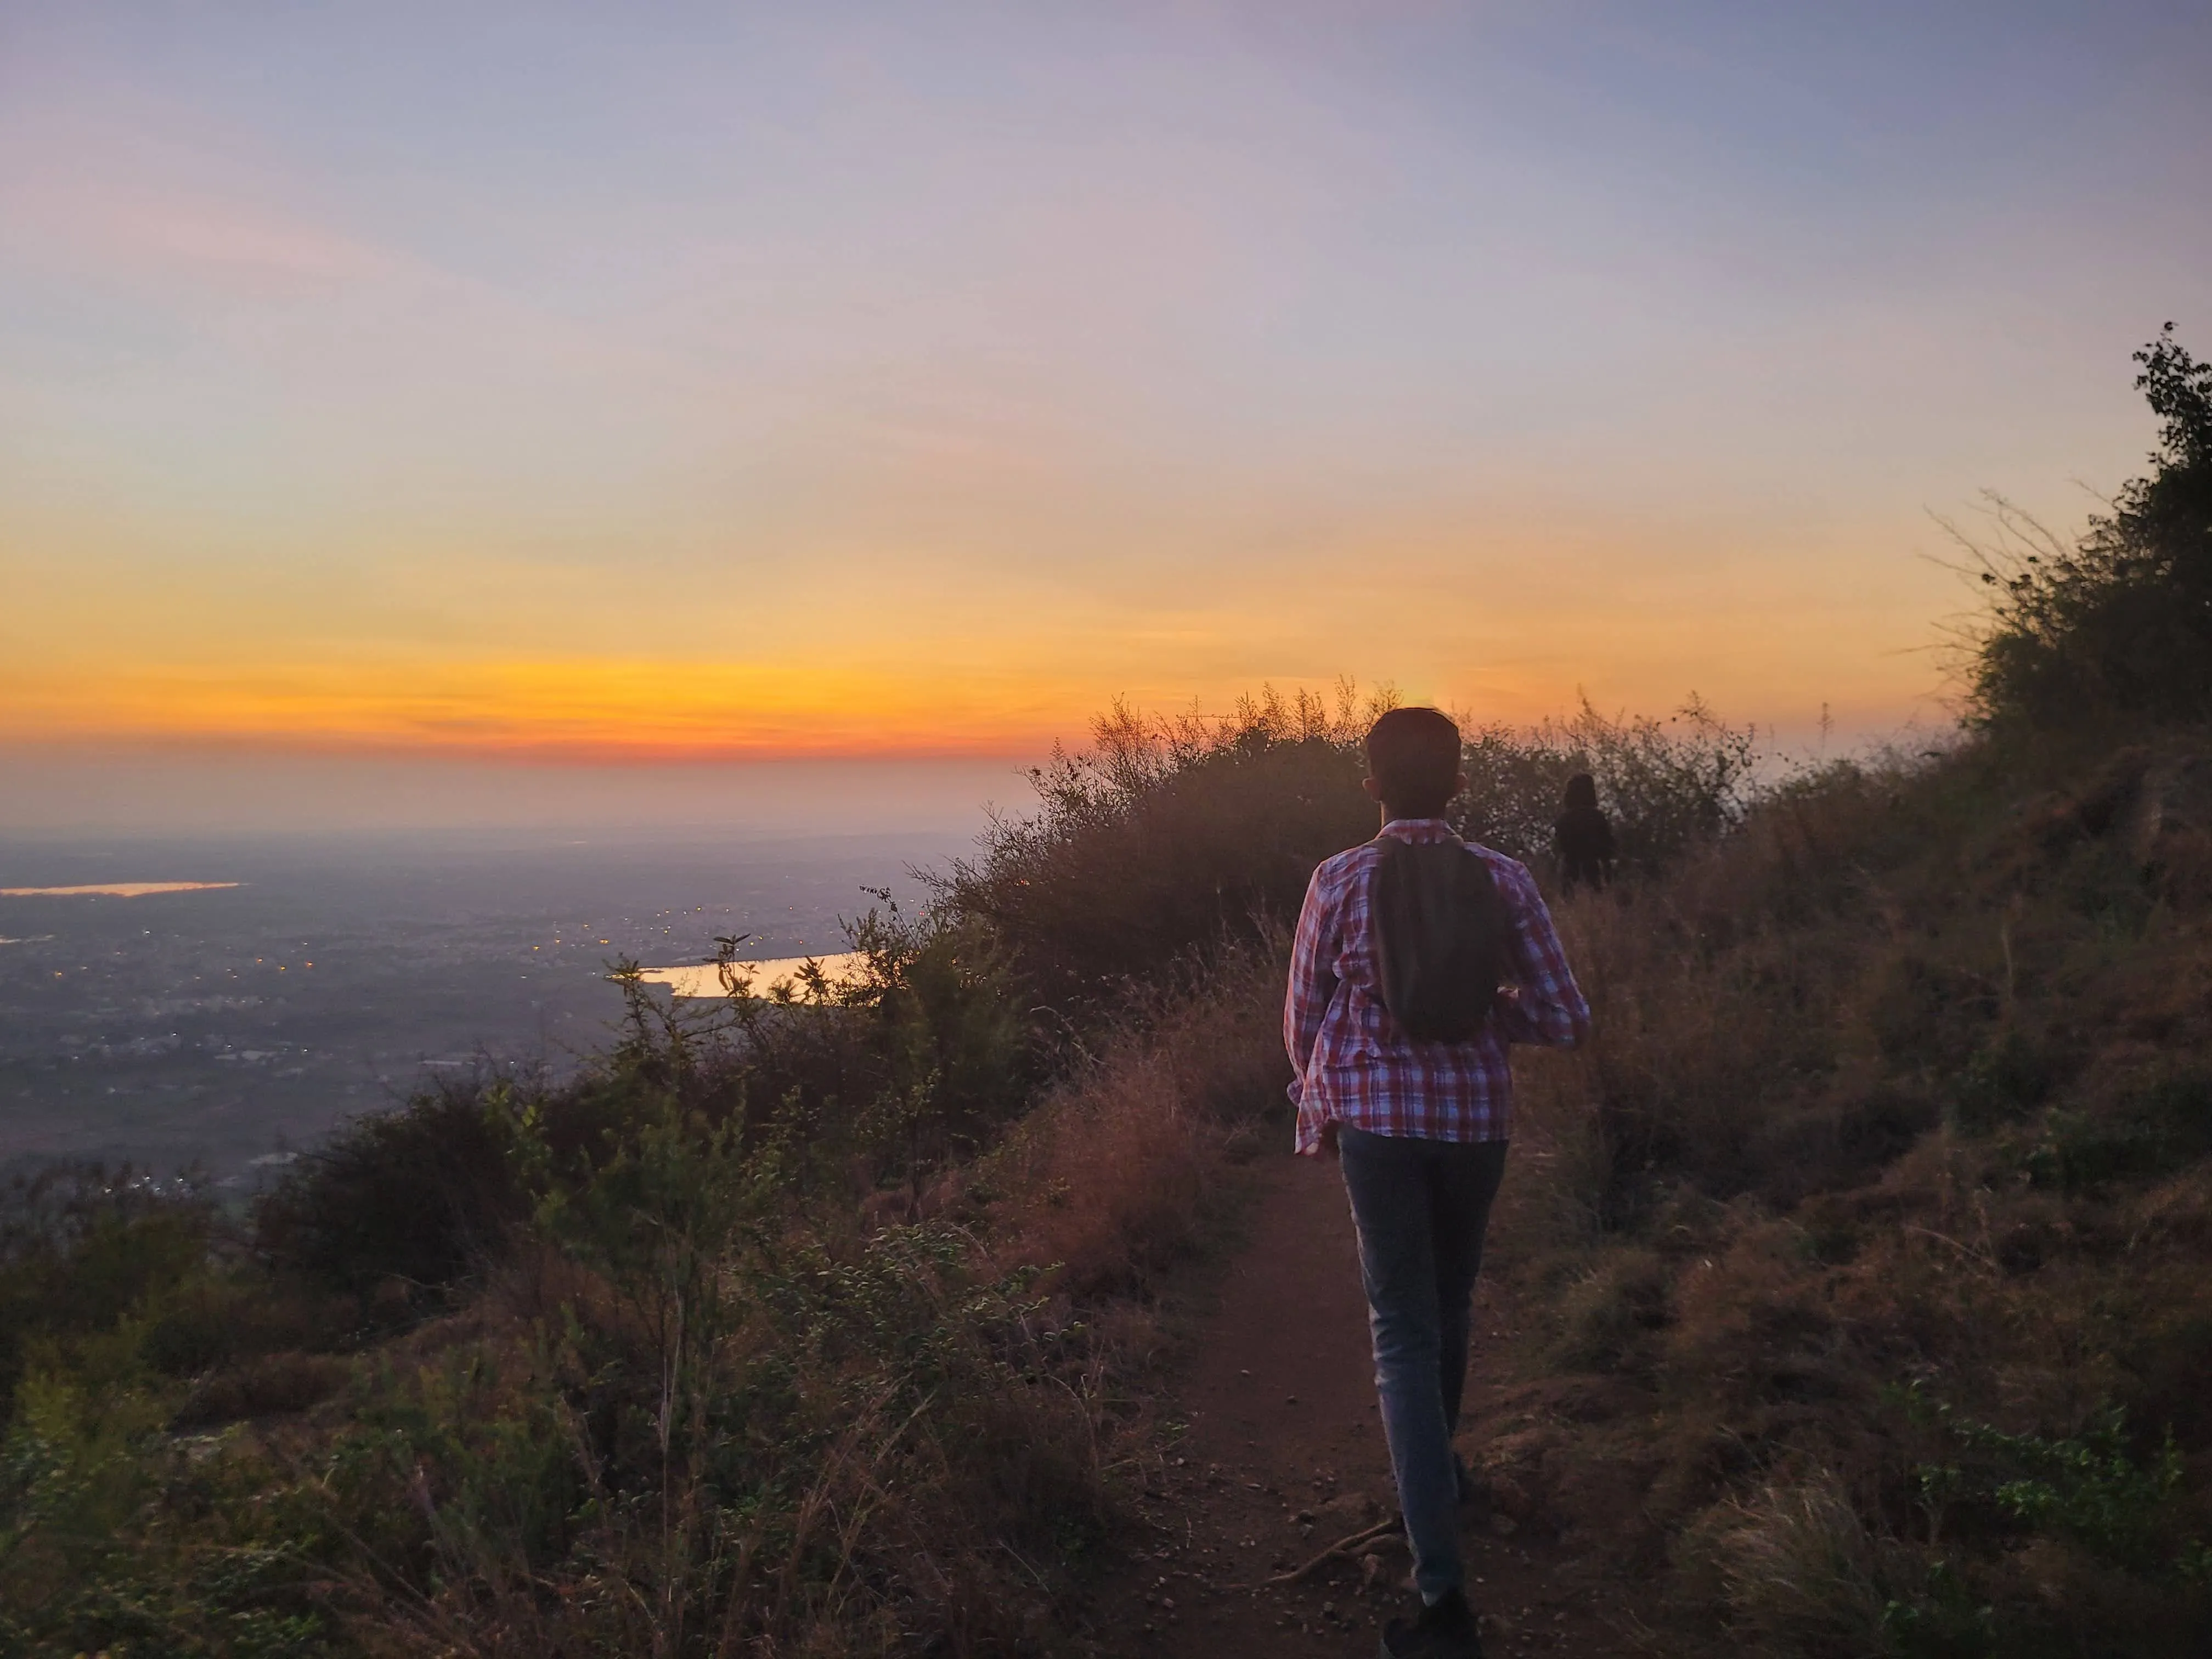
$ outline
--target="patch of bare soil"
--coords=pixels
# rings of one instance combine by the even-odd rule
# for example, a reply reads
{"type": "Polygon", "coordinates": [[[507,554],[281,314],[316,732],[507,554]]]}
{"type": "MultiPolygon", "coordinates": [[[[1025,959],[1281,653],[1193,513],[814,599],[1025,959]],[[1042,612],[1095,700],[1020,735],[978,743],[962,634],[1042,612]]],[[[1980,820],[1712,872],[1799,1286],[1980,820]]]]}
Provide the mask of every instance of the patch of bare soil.
{"type": "MultiPolygon", "coordinates": [[[[1384,1621],[1413,1607],[1407,1550],[1393,1520],[1395,1500],[1374,1393],[1366,1316],[1346,1200],[1334,1164],[1269,1156],[1251,1171],[1258,1188],[1245,1244],[1222,1275],[1216,1304],[1202,1320],[1175,1401],[1188,1430],[1164,1443],[1139,1504],[1146,1530],[1103,1595],[1095,1638],[1102,1652],[1181,1659],[1275,1659],[1375,1653],[1384,1621]],[[1284,1583],[1340,1539],[1375,1534],[1284,1583]]],[[[1463,1510],[1470,1586],[1492,1655],[1569,1652],[1596,1657],[1644,1654],[1628,1591],[1594,1560],[1499,1511],[1463,1510]]],[[[1462,1443],[1471,1446],[1504,1384],[1492,1359],[1510,1334],[1510,1310],[1487,1281],[1478,1291],[1478,1340],[1462,1443]]]]}

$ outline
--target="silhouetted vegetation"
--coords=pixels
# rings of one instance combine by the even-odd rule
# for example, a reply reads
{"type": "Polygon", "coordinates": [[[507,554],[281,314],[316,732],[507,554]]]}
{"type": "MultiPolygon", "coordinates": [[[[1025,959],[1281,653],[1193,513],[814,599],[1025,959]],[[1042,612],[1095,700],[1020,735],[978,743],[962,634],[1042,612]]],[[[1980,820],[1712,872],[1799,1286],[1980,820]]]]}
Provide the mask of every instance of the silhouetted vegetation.
{"type": "Polygon", "coordinates": [[[1249,939],[1294,920],[1313,868],[1322,858],[1373,835],[1374,807],[1360,794],[1360,738],[1388,698],[1361,700],[1346,686],[1333,705],[1309,694],[1247,699],[1225,721],[1192,715],[1151,720],[1120,706],[1095,724],[1091,750],[1057,756],[1031,775],[1040,802],[1032,816],[994,823],[977,858],[957,862],[938,887],[946,909],[977,921],[1004,949],[1030,994],[1065,1020],[1085,1024],[1120,1004],[1130,989],[1227,939],[1249,939]]]}
{"type": "Polygon", "coordinates": [[[1584,702],[1575,715],[1522,730],[1496,724],[1465,731],[1463,761],[1470,781],[1448,815],[1458,832],[1549,874],[1554,823],[1567,781],[1581,773],[1592,775],[1615,836],[1620,861],[1629,871],[1650,876],[1740,824],[1756,793],[1760,757],[1752,729],[1730,726],[1694,696],[1672,716],[1607,718],[1584,702]]]}
{"type": "Polygon", "coordinates": [[[164,1182],[126,1166],[112,1171],[96,1164],[63,1164],[31,1177],[16,1177],[0,1195],[0,1390],[12,1390],[27,1365],[62,1345],[104,1334],[135,1310],[161,1298],[193,1274],[208,1253],[216,1225],[215,1211],[187,1178],[164,1182]]]}
{"type": "Polygon", "coordinates": [[[2199,362],[2175,340],[2171,324],[2136,356],[2143,369],[2136,381],[2161,425],[2151,473],[2127,484],[2077,544],[2069,548],[2014,513],[2003,515],[2004,539],[1995,548],[1977,549],[1991,602],[1986,624],[1978,634],[1970,681],[1976,707],[1987,723],[2050,728],[2116,716],[2184,721],[2212,717],[2212,363],[2199,362]]]}
{"type": "MultiPolygon", "coordinates": [[[[1365,729],[1393,700],[1388,691],[1362,697],[1346,684],[1332,701],[1262,691],[1220,720],[1194,715],[1151,720],[1119,707],[1096,725],[1091,750],[1060,756],[1033,775],[1041,805],[1033,816],[994,823],[976,858],[957,863],[937,884],[944,910],[970,920],[1003,950],[1010,969],[1062,1030],[1081,1028],[1215,948],[1262,939],[1294,921],[1315,865],[1376,833],[1376,809],[1359,791],[1365,729]]],[[[1465,727],[1464,760],[1470,782],[1448,814],[1460,831],[1545,870],[1560,794],[1569,776],[1593,773],[1629,868],[1648,874],[1738,823],[1751,797],[1758,761],[1749,730],[1729,727],[1696,699],[1672,718],[1609,720],[1586,705],[1572,718],[1523,731],[1497,725],[1465,727]]]]}

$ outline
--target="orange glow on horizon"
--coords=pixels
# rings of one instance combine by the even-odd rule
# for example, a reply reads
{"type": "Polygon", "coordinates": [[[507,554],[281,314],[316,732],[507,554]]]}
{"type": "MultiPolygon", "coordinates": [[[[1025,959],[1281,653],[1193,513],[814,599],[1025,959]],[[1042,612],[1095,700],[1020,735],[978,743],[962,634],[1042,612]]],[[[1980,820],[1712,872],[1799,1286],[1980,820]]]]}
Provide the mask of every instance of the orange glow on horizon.
{"type": "MultiPolygon", "coordinates": [[[[1010,665],[927,668],[584,659],[580,660],[147,667],[30,679],[0,673],[0,743],[60,748],[149,745],[328,754],[446,756],[498,762],[640,764],[813,759],[1037,757],[1056,744],[1082,747],[1099,716],[1120,702],[1147,714],[1230,711],[1240,697],[1263,689],[1334,697],[1339,682],[1291,674],[1212,678],[1195,685],[1157,672],[1152,682],[1117,684],[1085,675],[1045,680],[1010,665]]],[[[1442,684],[1379,681],[1403,701],[1436,702],[1465,719],[1521,726],[1571,712],[1583,695],[1581,683],[1534,665],[1453,675],[1442,684]]],[[[1608,712],[1663,714],[1698,692],[1725,718],[1802,719],[1813,710],[1747,707],[1723,674],[1676,689],[1656,665],[1635,664],[1646,692],[1623,702],[1613,687],[1600,701],[1608,712]]],[[[1881,726],[1899,696],[1893,661],[1838,690],[1829,708],[1846,726],[1881,726]]]]}
{"type": "Polygon", "coordinates": [[[0,739],[42,743],[204,743],[323,750],[401,750],[599,762],[1032,754],[1081,734],[1117,692],[1072,684],[1009,682],[1010,677],[889,672],[865,668],[589,660],[586,661],[115,671],[64,686],[46,679],[34,698],[0,685],[0,739]]]}

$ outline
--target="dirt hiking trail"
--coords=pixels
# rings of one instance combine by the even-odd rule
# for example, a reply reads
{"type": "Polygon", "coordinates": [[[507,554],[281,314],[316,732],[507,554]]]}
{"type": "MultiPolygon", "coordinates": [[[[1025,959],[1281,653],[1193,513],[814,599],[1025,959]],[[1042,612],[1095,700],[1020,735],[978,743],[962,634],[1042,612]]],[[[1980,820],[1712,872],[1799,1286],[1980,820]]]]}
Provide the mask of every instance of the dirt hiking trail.
{"type": "MultiPolygon", "coordinates": [[[[1368,1531],[1395,1516],[1395,1498],[1374,1392],[1364,1306],[1346,1196],[1334,1164],[1266,1154],[1248,1170],[1256,1189],[1242,1243],[1202,1318],[1170,1414],[1189,1425],[1153,1468],[1139,1505],[1150,1531],[1103,1600],[1097,1638],[1103,1652],[1187,1659],[1282,1659],[1375,1654],[1382,1622],[1411,1608],[1408,1552],[1395,1527],[1286,1586],[1261,1582],[1304,1565],[1340,1538],[1368,1531]]],[[[1571,1547],[1472,1510],[1462,1512],[1471,1590],[1492,1656],[1565,1652],[1604,1659],[1651,1652],[1635,1638],[1627,1595],[1571,1547]]],[[[1476,1340],[1460,1443],[1474,1445],[1501,1380],[1492,1369],[1510,1312],[1486,1275],[1477,1292],[1476,1340]]]]}

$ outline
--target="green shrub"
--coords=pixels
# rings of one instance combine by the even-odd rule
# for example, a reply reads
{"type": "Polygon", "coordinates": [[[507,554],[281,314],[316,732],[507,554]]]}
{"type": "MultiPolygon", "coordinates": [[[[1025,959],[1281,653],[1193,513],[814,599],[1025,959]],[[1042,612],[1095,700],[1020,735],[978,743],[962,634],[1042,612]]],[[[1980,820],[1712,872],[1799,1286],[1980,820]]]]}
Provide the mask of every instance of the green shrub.
{"type": "Polygon", "coordinates": [[[1539,867],[1548,870],[1565,785],[1577,772],[1591,774],[1613,826],[1622,868],[1650,875],[1742,822],[1754,799],[1759,760],[1752,729],[1729,726],[1694,696],[1674,716],[1607,719],[1585,701],[1575,716],[1525,729],[1489,724],[1466,731],[1463,760],[1470,784],[1451,806],[1450,819],[1461,834],[1539,867]]]}
{"type": "Polygon", "coordinates": [[[206,1261],[216,1220],[213,1208],[189,1180],[159,1181],[128,1167],[111,1172],[96,1164],[64,1164],[13,1182],[0,1197],[0,1404],[4,1404],[34,1346],[106,1334],[146,1299],[179,1286],[197,1273],[206,1261]]]}
{"type": "Polygon", "coordinates": [[[264,1255],[337,1289],[366,1296],[392,1284],[405,1296],[447,1286],[477,1266],[528,1213],[532,1199],[516,1153],[529,1103],[505,1083],[450,1083],[417,1097],[399,1110],[362,1117],[331,1141],[301,1157],[257,1206],[256,1240],[264,1255]]]}
{"type": "Polygon", "coordinates": [[[1127,987],[1170,971],[1180,958],[1226,939],[1246,939],[1295,918],[1314,867],[1322,859],[1374,835],[1376,808],[1361,793],[1360,741],[1384,700],[1359,703],[1347,690],[1333,708],[1305,693],[1287,700],[1268,691],[1219,722],[1193,716],[1152,720],[1121,706],[1096,723],[1089,750],[1060,755],[1030,775],[1040,802],[1031,817],[994,823],[977,858],[957,862],[938,884],[939,898],[950,911],[987,927],[1030,993],[1065,1018],[1085,1026],[1120,1004],[1127,987]]]}
{"type": "Polygon", "coordinates": [[[586,1190],[644,1124],[673,1113],[696,1133],[748,1151],[803,1126],[814,1155],[787,1170],[793,1199],[810,1198],[827,1181],[842,1188],[856,1161],[875,1178],[913,1181],[981,1144],[1021,1108],[1033,1072],[1030,1035],[996,952],[979,929],[935,913],[908,918],[887,901],[849,925],[850,943],[864,963],[856,978],[834,988],[818,981],[815,1004],[759,997],[733,967],[726,999],[675,1000],[643,981],[634,961],[612,965],[624,1006],[617,1041],[563,1085],[483,1074],[422,1092],[398,1110],[363,1117],[293,1165],[256,1208],[256,1244],[270,1262],[367,1300],[372,1312],[399,1320],[424,1312],[445,1291],[498,1259],[548,1192],[586,1190]]]}
{"type": "Polygon", "coordinates": [[[1952,1105],[1959,1125],[1978,1133],[2020,1118],[2043,1103],[2053,1082],[2049,1058],[2018,1030],[2008,1030],[1975,1052],[1953,1082],[1952,1105]]]}
{"type": "MultiPolygon", "coordinates": [[[[1120,706],[1095,725],[1092,746],[1032,773],[1041,803],[1032,816],[994,823],[978,858],[957,863],[937,888],[946,910],[987,927],[1030,994],[1081,1030],[1117,1009],[1132,987],[1171,976],[1178,962],[1227,943],[1250,942],[1294,920],[1316,865],[1377,832],[1376,808],[1360,790],[1364,732],[1391,700],[1387,693],[1360,701],[1347,684],[1333,705],[1304,692],[1286,699],[1268,689],[1219,721],[1193,715],[1153,720],[1120,706]]],[[[1741,822],[1753,794],[1757,762],[1749,730],[1727,727],[1696,700],[1667,720],[1607,720],[1586,704],[1575,717],[1526,729],[1469,723],[1462,727],[1468,786],[1447,811],[1460,833],[1547,870],[1565,782],[1577,772],[1592,772],[1613,823],[1624,866],[1649,874],[1741,822]]]]}
{"type": "Polygon", "coordinates": [[[2171,1433],[2148,1452],[2139,1451],[2128,1434],[2124,1410],[2114,1407],[2097,1415],[2079,1435],[2062,1437],[2008,1433],[1937,1405],[1934,1419],[1970,1457],[1969,1462],[1923,1464],[1914,1474],[1920,1502],[1931,1516],[1931,1532],[1940,1534],[1958,1510],[1973,1510],[2018,1532],[2063,1539],[2084,1549],[2094,1560],[2140,1572],[2175,1574],[2193,1563],[2200,1545],[2174,1529],[2173,1500],[2181,1489],[2186,1466],[2171,1433]]]}
{"type": "Polygon", "coordinates": [[[550,1192],[534,1222],[541,1248],[553,1251],[526,1341],[471,1340],[416,1365],[390,1360],[369,1378],[318,1480],[360,1612],[435,1644],[443,1630],[508,1633],[495,1651],[697,1651],[718,1644],[804,1648],[809,1630],[848,1632],[856,1646],[886,1651],[908,1620],[1013,1634],[1022,1599],[987,1563],[997,1550],[1036,1560],[1097,1534],[1100,1498],[1073,1395],[1041,1382],[1049,1361],[1026,1332],[1037,1310],[1020,1299],[1021,1280],[978,1275],[970,1239],[942,1225],[888,1229],[862,1240],[791,1209],[789,1177],[805,1146],[771,1136],[744,1147],[737,1122],[708,1125],[672,1107],[641,1113],[588,1176],[550,1192]],[[948,1584],[928,1561],[957,1551],[975,1582],[948,1584]]]}
{"type": "Polygon", "coordinates": [[[1926,1400],[1916,1387],[1904,1395],[1908,1416],[1938,1437],[1941,1459],[1912,1465],[1908,1483],[1923,1518],[1928,1540],[1917,1562],[1902,1547],[1892,1552],[1892,1579],[1900,1587],[1882,1620],[1888,1649],[1905,1659],[1997,1659],[1997,1656],[2060,1656],[2084,1651],[2150,1656],[2199,1651],[2206,1629],[2203,1567],[2208,1556],[2186,1490],[2187,1466],[2171,1431],[2153,1443],[2129,1432],[2125,1412],[2109,1407],[2072,1436],[2011,1433],[1926,1400]]]}
{"type": "Polygon", "coordinates": [[[252,1494],[210,1479],[210,1465],[192,1462],[162,1431],[167,1405],[153,1393],[36,1370],[24,1378],[0,1455],[0,1656],[106,1652],[125,1659],[280,1659],[325,1653],[331,1622],[305,1586],[297,1540],[255,1534],[269,1517],[252,1494]]]}
{"type": "Polygon", "coordinates": [[[2052,1111],[2040,1136],[2026,1149],[2021,1163],[2034,1186],[2071,1193],[2087,1191],[2115,1182],[2165,1175],[2212,1154],[2212,1073],[2191,1070],[2170,1073],[2124,1097],[2116,1106],[2104,1112],[2052,1111]]]}
{"type": "Polygon", "coordinates": [[[1881,1636],[1885,1644],[1902,1659],[1990,1659],[2005,1650],[2000,1641],[1996,1608],[1973,1592],[1948,1561],[1938,1559],[1929,1564],[1912,1595],[1889,1600],[1881,1614],[1881,1636]]]}

